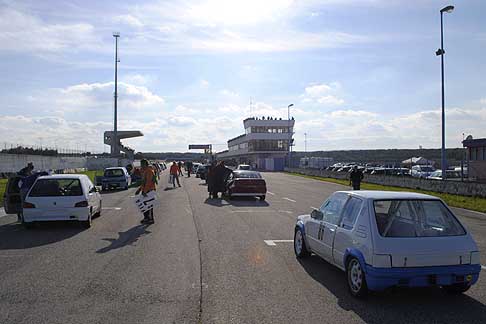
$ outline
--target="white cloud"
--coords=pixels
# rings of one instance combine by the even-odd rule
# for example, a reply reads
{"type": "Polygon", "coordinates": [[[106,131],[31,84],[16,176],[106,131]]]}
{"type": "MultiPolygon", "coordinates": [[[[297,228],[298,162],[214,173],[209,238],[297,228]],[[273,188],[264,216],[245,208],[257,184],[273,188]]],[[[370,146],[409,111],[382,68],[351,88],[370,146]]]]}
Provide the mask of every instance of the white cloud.
{"type": "MultiPolygon", "coordinates": [[[[94,109],[104,108],[112,106],[113,100],[114,82],[107,82],[103,83],[79,84],[60,89],[51,89],[47,97],[42,99],[54,101],[58,106],[62,106],[65,111],[87,110],[94,109]]],[[[118,98],[119,96],[118,106],[124,108],[137,109],[155,107],[161,107],[164,103],[164,99],[150,91],[147,87],[130,84],[123,82],[118,82],[118,98]]]]}
{"type": "Polygon", "coordinates": [[[318,103],[325,106],[338,106],[344,104],[344,100],[337,95],[341,89],[341,85],[337,81],[329,84],[315,84],[307,86],[304,93],[301,97],[304,103],[318,103]]]}
{"type": "Polygon", "coordinates": [[[94,27],[90,24],[85,23],[65,24],[50,24],[30,15],[8,7],[0,8],[0,51],[29,52],[36,54],[49,53],[53,53],[61,51],[69,51],[73,52],[81,50],[100,48],[101,44],[99,36],[95,34],[94,27]]]}
{"type": "Polygon", "coordinates": [[[126,15],[120,15],[116,16],[113,18],[114,22],[128,25],[132,27],[139,28],[143,27],[144,25],[138,18],[134,16],[129,14],[124,14],[126,15]]]}
{"type": "Polygon", "coordinates": [[[199,82],[201,88],[205,89],[209,88],[210,84],[209,81],[208,81],[204,79],[200,80],[200,84],[199,82]]]}
{"type": "Polygon", "coordinates": [[[222,96],[233,97],[238,97],[239,95],[238,93],[227,89],[224,89],[220,91],[220,94],[224,95],[222,96]]]}

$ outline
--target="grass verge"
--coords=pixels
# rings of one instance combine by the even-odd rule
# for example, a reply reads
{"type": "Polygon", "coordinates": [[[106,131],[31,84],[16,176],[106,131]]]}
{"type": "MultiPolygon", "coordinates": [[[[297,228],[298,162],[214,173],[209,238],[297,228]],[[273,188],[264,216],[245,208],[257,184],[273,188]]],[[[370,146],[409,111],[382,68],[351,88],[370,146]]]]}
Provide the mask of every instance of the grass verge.
{"type": "Polygon", "coordinates": [[[7,183],[7,179],[0,179],[0,207],[2,207],[4,202],[3,201],[4,191],[5,193],[7,183]]]}
{"type": "MultiPolygon", "coordinates": [[[[486,199],[484,198],[464,196],[422,190],[407,188],[380,185],[368,183],[361,183],[361,190],[380,190],[410,192],[414,192],[426,194],[438,197],[445,201],[450,206],[462,208],[482,212],[486,212],[486,199]]],[[[345,180],[315,176],[305,175],[297,173],[287,173],[292,175],[328,182],[334,183],[349,187],[349,181],[345,180]]]]}

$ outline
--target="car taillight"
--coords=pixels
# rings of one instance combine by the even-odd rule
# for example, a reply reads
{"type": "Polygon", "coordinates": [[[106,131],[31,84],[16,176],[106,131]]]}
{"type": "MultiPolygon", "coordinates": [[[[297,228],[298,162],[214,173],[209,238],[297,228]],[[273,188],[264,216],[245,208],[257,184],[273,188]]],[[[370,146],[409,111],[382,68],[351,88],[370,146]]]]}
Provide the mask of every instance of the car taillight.
{"type": "Polygon", "coordinates": [[[31,203],[27,202],[25,202],[23,203],[23,207],[24,209],[31,208],[35,208],[35,205],[31,203]]]}
{"type": "Polygon", "coordinates": [[[74,207],[88,207],[88,202],[86,201],[83,201],[76,203],[74,207]]]}

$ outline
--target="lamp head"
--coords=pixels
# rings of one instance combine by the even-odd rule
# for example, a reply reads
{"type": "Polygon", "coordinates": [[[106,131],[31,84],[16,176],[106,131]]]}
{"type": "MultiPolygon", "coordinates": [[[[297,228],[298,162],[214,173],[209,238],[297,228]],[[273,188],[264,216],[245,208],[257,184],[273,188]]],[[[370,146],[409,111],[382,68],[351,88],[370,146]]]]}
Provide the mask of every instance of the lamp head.
{"type": "Polygon", "coordinates": [[[442,13],[447,12],[445,13],[450,13],[454,10],[454,6],[450,5],[448,6],[447,6],[441,9],[440,12],[442,13]]]}
{"type": "Polygon", "coordinates": [[[113,32],[113,37],[120,37],[120,33],[118,32],[113,32]]]}
{"type": "Polygon", "coordinates": [[[288,108],[292,107],[293,105],[294,107],[294,104],[290,104],[289,106],[288,104],[288,108]]]}

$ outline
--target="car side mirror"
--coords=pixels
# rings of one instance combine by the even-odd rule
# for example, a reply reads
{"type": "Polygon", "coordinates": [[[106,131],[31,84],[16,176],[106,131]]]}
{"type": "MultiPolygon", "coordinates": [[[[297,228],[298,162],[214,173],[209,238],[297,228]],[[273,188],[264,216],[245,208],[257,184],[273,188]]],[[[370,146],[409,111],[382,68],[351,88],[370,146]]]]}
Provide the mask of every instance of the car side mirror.
{"type": "Polygon", "coordinates": [[[311,217],[318,220],[322,220],[323,219],[323,215],[322,211],[321,211],[317,209],[313,209],[311,213],[311,217]]]}

